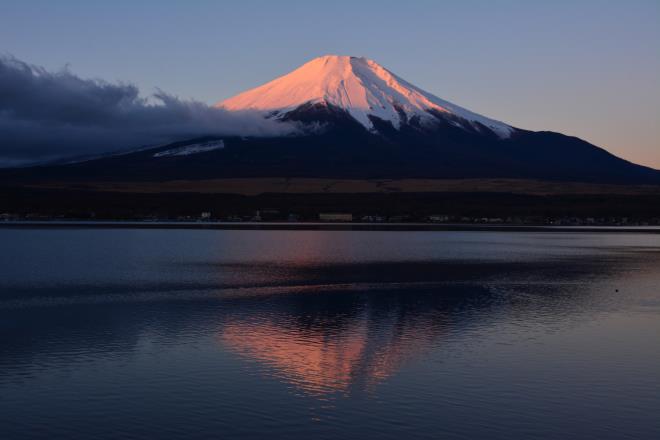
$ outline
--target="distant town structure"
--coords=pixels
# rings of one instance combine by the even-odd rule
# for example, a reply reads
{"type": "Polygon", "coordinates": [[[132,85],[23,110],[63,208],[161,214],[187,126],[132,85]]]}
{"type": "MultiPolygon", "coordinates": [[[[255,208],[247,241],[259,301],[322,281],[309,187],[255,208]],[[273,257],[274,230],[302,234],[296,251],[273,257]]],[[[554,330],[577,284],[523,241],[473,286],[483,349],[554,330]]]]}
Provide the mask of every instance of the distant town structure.
{"type": "Polygon", "coordinates": [[[349,213],[319,213],[319,221],[336,222],[349,222],[353,221],[353,215],[349,213]]]}
{"type": "Polygon", "coordinates": [[[435,223],[439,223],[446,222],[450,221],[450,216],[446,215],[432,215],[428,217],[428,221],[435,223]]]}

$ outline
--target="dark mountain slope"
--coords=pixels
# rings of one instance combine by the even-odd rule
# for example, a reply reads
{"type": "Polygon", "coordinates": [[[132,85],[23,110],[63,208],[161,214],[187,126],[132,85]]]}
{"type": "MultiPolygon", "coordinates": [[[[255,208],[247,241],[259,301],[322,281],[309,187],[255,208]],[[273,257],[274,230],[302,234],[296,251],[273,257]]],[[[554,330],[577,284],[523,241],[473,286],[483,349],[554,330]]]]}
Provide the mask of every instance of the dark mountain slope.
{"type": "Polygon", "coordinates": [[[550,132],[536,132],[517,130],[508,138],[502,139],[487,131],[468,131],[444,122],[431,127],[417,127],[413,121],[397,130],[390,123],[372,118],[378,133],[367,131],[342,110],[316,104],[292,112],[286,118],[315,124],[320,127],[305,135],[275,138],[222,138],[222,148],[183,155],[166,155],[175,149],[220,139],[211,137],[174,143],[167,146],[67,165],[45,166],[2,172],[3,179],[19,180],[116,181],[120,180],[143,181],[188,180],[234,177],[309,177],[362,179],[385,178],[393,179],[406,178],[508,178],[622,184],[660,184],[660,171],[633,164],[577,138],[550,132]]]}

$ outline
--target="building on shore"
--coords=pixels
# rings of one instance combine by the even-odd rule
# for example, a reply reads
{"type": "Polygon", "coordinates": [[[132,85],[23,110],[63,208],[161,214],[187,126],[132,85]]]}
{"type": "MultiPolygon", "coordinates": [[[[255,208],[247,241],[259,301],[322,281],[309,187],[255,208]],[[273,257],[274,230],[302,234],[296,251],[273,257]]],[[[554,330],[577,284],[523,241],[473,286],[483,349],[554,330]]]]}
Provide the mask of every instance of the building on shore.
{"type": "Polygon", "coordinates": [[[319,213],[319,221],[334,222],[349,222],[353,221],[353,215],[349,213],[319,213]]]}

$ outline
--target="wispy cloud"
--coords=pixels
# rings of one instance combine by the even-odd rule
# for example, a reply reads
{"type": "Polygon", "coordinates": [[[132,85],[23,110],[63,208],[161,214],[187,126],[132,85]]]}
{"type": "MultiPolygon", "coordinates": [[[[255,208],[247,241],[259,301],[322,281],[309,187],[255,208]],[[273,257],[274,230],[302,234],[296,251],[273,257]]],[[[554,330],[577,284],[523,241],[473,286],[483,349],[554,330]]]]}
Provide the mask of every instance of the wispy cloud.
{"type": "Polygon", "coordinates": [[[29,64],[10,56],[0,56],[0,166],[25,164],[54,159],[111,152],[203,135],[269,136],[289,133],[295,130],[293,126],[266,119],[254,112],[231,112],[191,100],[183,100],[159,90],[148,99],[143,97],[135,85],[124,83],[111,83],[101,80],[80,78],[67,68],[54,72],[29,64]]]}

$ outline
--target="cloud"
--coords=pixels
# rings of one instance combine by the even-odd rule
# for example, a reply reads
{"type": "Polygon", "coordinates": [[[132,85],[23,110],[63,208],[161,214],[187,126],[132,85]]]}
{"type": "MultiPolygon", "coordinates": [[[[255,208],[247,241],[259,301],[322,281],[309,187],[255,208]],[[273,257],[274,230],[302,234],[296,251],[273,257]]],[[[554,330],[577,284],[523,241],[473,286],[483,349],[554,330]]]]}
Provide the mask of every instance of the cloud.
{"type": "Polygon", "coordinates": [[[266,136],[288,134],[296,129],[291,125],[267,119],[257,112],[233,112],[212,107],[197,101],[183,100],[159,90],[148,99],[140,96],[140,92],[135,85],[123,83],[111,83],[101,80],[80,78],[67,69],[54,72],[24,62],[10,56],[0,56],[0,166],[22,165],[48,160],[112,152],[206,135],[266,136]]]}

